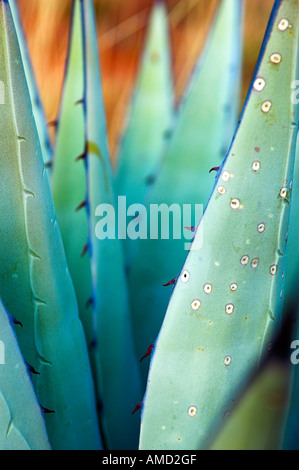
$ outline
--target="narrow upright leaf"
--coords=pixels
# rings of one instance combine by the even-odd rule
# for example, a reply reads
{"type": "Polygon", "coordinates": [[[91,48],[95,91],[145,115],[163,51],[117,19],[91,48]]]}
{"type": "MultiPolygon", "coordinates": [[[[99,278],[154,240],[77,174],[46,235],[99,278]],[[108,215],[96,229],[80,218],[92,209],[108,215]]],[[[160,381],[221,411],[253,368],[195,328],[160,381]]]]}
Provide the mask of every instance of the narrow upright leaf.
{"type": "Polygon", "coordinates": [[[81,4],[80,0],[75,0],[73,4],[68,56],[61,104],[59,116],[54,159],[55,163],[53,170],[52,189],[58,221],[66,253],[67,260],[77,296],[80,317],[84,327],[88,346],[90,348],[95,335],[92,316],[92,308],[88,301],[92,294],[92,283],[90,259],[89,255],[83,256],[83,251],[89,237],[88,218],[87,210],[75,210],[86,198],[87,189],[86,185],[85,154],[84,71],[83,38],[83,29],[81,9],[81,4]]]}
{"type": "Polygon", "coordinates": [[[132,341],[131,323],[126,284],[121,243],[115,236],[115,226],[108,221],[106,238],[96,224],[102,224],[104,220],[97,218],[104,215],[104,211],[113,212],[115,204],[112,173],[106,136],[106,125],[103,99],[101,91],[101,80],[96,26],[94,14],[93,0],[82,1],[85,46],[86,134],[87,164],[88,210],[90,217],[90,241],[89,248],[91,252],[94,293],[93,306],[97,329],[95,349],[95,357],[98,369],[98,386],[101,394],[102,406],[101,418],[108,446],[112,449],[133,449],[138,447],[139,421],[137,416],[131,416],[132,411],[141,398],[139,372],[132,341]]]}
{"type": "Polygon", "coordinates": [[[287,258],[287,262],[285,276],[286,281],[285,290],[285,296],[286,306],[291,302],[297,302],[297,297],[299,282],[298,280],[299,276],[299,248],[298,243],[299,221],[299,137],[297,143],[294,176],[292,185],[293,187],[293,200],[291,209],[288,239],[287,258]]]}
{"type": "Polygon", "coordinates": [[[22,325],[16,325],[17,336],[24,359],[38,374],[34,375],[33,382],[39,403],[46,409],[52,412],[47,414],[46,421],[49,438],[53,449],[97,449],[101,446],[96,414],[96,409],[93,385],[83,329],[78,316],[78,309],[74,289],[67,266],[60,233],[57,222],[48,180],[42,158],[40,145],[31,107],[30,98],[25,78],[20,52],[8,2],[1,0],[0,5],[0,60],[2,65],[0,75],[4,92],[4,104],[0,105],[1,128],[0,133],[0,194],[0,269],[1,273],[0,292],[4,305],[10,313],[22,325]]]}
{"type": "MultiPolygon", "coordinates": [[[[290,404],[287,417],[284,435],[283,448],[285,450],[299,450],[299,438],[298,434],[299,428],[299,339],[298,341],[299,335],[298,321],[299,315],[299,305],[298,298],[294,292],[293,297],[293,302],[287,304],[287,308],[295,309],[297,318],[295,334],[289,344],[290,347],[289,352],[289,361],[292,365],[293,379],[290,389],[290,404]]],[[[293,285],[296,291],[296,284],[293,285]]],[[[294,200],[295,206],[297,202],[294,200]]],[[[295,195],[295,188],[294,193],[295,195]]]]}
{"type": "Polygon", "coordinates": [[[162,152],[168,139],[173,113],[173,89],[167,12],[164,3],[159,1],[155,3],[149,23],[149,28],[140,69],[128,118],[127,127],[119,151],[119,157],[116,182],[118,194],[127,197],[127,204],[144,203],[144,199],[153,178],[161,164],[162,152]]]}
{"type": "Polygon", "coordinates": [[[17,0],[9,0],[9,2],[20,48],[22,59],[31,100],[33,114],[35,119],[43,156],[44,162],[48,169],[48,174],[51,178],[52,148],[46,119],[38,88],[30,57],[22,24],[17,4],[17,0]]]}

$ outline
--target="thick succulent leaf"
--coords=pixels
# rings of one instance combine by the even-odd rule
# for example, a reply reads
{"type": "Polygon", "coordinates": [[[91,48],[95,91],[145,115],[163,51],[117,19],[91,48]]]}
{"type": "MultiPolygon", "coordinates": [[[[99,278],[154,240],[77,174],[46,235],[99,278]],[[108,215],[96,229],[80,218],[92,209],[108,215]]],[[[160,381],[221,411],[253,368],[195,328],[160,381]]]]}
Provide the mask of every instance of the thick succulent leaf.
{"type": "Polygon", "coordinates": [[[92,257],[92,267],[94,288],[93,299],[97,330],[96,342],[94,352],[98,368],[98,384],[101,395],[102,405],[102,422],[106,437],[108,447],[112,449],[133,449],[138,447],[139,420],[137,416],[131,416],[131,412],[140,400],[141,393],[138,367],[133,346],[130,316],[123,263],[121,244],[118,239],[98,239],[95,233],[98,220],[96,216],[96,207],[101,204],[110,204],[114,206],[113,180],[106,137],[106,129],[103,99],[101,92],[101,80],[96,27],[92,0],[85,0],[82,4],[84,15],[86,73],[86,123],[88,183],[88,210],[90,214],[90,242],[89,247],[92,257]]]}
{"type": "Polygon", "coordinates": [[[140,445],[142,449],[195,449],[208,447],[210,434],[221,422],[231,407],[247,377],[258,366],[261,355],[266,351],[280,324],[282,307],[282,292],[285,263],[286,237],[289,215],[292,175],[298,122],[297,107],[291,100],[291,84],[298,76],[297,64],[298,46],[299,0],[277,0],[275,4],[254,78],[237,133],[220,173],[206,210],[198,228],[192,247],[174,290],[158,340],[150,372],[143,414],[140,445]]]}
{"type": "Polygon", "coordinates": [[[60,109],[54,157],[55,164],[53,169],[52,188],[57,217],[63,241],[70,272],[74,285],[78,302],[80,318],[83,324],[88,346],[90,346],[94,338],[94,330],[91,305],[88,301],[92,293],[92,284],[90,258],[84,254],[84,247],[88,240],[88,218],[86,210],[75,210],[86,198],[86,194],[85,145],[84,81],[83,30],[81,10],[81,4],[80,0],[75,0],[73,4],[71,33],[61,106],[60,109]]]}
{"type": "MultiPolygon", "coordinates": [[[[184,204],[191,204],[191,219],[188,223],[181,219],[181,239],[138,240],[134,255],[129,280],[130,296],[132,300],[133,327],[138,353],[141,357],[148,346],[155,340],[162,323],[169,299],[169,289],[161,286],[177,275],[185,259],[187,253],[184,249],[185,238],[191,233],[183,227],[187,225],[195,225],[195,204],[205,205],[211,192],[215,179],[208,171],[216,165],[220,165],[231,141],[237,125],[239,88],[241,72],[242,18],[242,0],[222,0],[206,49],[200,58],[178,114],[173,136],[166,154],[164,163],[152,191],[149,195],[148,202],[152,204],[178,204],[182,211],[184,204]]],[[[145,361],[143,367],[144,380],[148,374],[145,361]]]]}
{"type": "Polygon", "coordinates": [[[283,324],[273,344],[261,362],[261,366],[245,386],[234,406],[232,413],[227,413],[215,438],[211,447],[212,450],[278,450],[282,448],[286,422],[290,403],[290,392],[293,381],[293,373],[290,358],[290,345],[293,339],[295,327],[296,310],[288,308],[285,315],[283,324]]]}
{"type": "Polygon", "coordinates": [[[65,255],[59,230],[35,124],[32,114],[30,100],[19,49],[8,2],[0,1],[0,58],[2,66],[1,77],[5,93],[5,104],[0,106],[1,131],[0,168],[1,172],[0,193],[0,235],[1,239],[0,254],[1,263],[0,292],[4,304],[9,311],[23,326],[17,325],[18,340],[24,359],[40,374],[34,376],[33,381],[38,400],[43,407],[55,413],[47,413],[46,422],[50,441],[54,449],[93,449],[101,447],[96,415],[96,409],[93,385],[83,329],[79,319],[75,293],[66,262],[65,255]]]}
{"type": "MultiPolygon", "coordinates": [[[[285,290],[285,310],[296,307],[299,313],[298,304],[298,286],[299,264],[298,232],[299,228],[299,142],[297,138],[297,144],[295,165],[293,183],[293,190],[291,211],[289,229],[286,270],[285,275],[286,279],[285,290]]],[[[299,365],[294,365],[294,380],[292,390],[292,395],[289,413],[286,427],[284,443],[284,449],[299,450],[299,441],[298,437],[299,423],[299,365]]],[[[298,340],[298,333],[296,337],[292,340],[298,340]]]]}
{"type": "Polygon", "coordinates": [[[226,416],[227,422],[212,446],[210,450],[281,450],[283,432],[285,423],[286,411],[288,408],[289,389],[291,381],[291,368],[286,363],[273,361],[260,373],[251,385],[233,412],[231,416],[226,416]]]}
{"type": "Polygon", "coordinates": [[[48,169],[48,176],[51,177],[52,148],[46,119],[42,103],[40,97],[34,73],[31,62],[24,32],[17,4],[17,0],[9,0],[9,2],[17,35],[22,58],[24,69],[31,99],[32,109],[36,124],[41,146],[44,162],[48,169]]]}
{"type": "Polygon", "coordinates": [[[168,139],[173,113],[173,89],[167,12],[163,2],[155,2],[149,24],[149,29],[145,45],[143,57],[128,118],[127,127],[119,151],[119,157],[116,182],[118,194],[127,196],[127,204],[143,203],[151,181],[161,163],[162,152],[168,139]]]}
{"type": "Polygon", "coordinates": [[[0,300],[0,347],[1,351],[0,370],[0,450],[49,450],[50,447],[44,420],[40,406],[37,401],[28,371],[19,348],[10,318],[5,310],[0,300]]]}
{"type": "Polygon", "coordinates": [[[299,440],[298,438],[299,420],[298,414],[299,410],[299,399],[298,395],[299,385],[299,381],[298,364],[293,366],[293,381],[291,389],[291,394],[290,405],[286,422],[284,437],[283,442],[283,450],[299,450],[299,440]]]}
{"type": "MultiPolygon", "coordinates": [[[[293,336],[292,341],[290,341],[291,348],[290,351],[290,363],[292,363],[293,380],[290,393],[290,406],[288,412],[288,416],[286,422],[285,430],[284,434],[283,447],[284,450],[299,450],[299,440],[298,436],[299,424],[299,373],[298,356],[299,358],[298,349],[298,343],[299,333],[298,324],[299,306],[298,299],[292,304],[288,304],[288,307],[291,308],[296,309],[297,314],[296,331],[297,334],[293,336]]],[[[295,188],[293,196],[294,198],[295,192],[295,188]]],[[[294,201],[295,205],[296,205],[295,199],[294,201]]]]}
{"type": "Polygon", "coordinates": [[[299,219],[299,138],[297,144],[295,164],[293,184],[293,198],[290,218],[288,244],[287,254],[286,277],[285,300],[287,305],[292,302],[297,300],[299,265],[299,250],[298,241],[299,219]]]}

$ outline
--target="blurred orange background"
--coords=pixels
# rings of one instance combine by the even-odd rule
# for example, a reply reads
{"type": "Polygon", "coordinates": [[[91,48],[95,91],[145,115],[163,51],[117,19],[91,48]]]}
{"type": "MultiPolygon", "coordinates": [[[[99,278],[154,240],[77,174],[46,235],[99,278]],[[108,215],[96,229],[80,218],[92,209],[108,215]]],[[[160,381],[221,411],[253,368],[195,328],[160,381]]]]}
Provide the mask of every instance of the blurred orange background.
{"type": "MultiPolygon", "coordinates": [[[[96,9],[103,81],[103,88],[111,153],[115,155],[118,139],[123,127],[123,120],[133,87],[137,72],[149,15],[155,0],[94,0],[96,9]]],[[[68,40],[71,4],[71,0],[18,0],[32,61],[48,120],[54,120],[57,115],[63,79],[68,40]]],[[[179,100],[195,62],[202,48],[216,8],[220,0],[165,0],[169,15],[173,62],[173,70],[177,99],[179,100]]],[[[242,98],[243,102],[249,86],[274,0],[247,0],[245,14],[244,80],[242,98]]]]}

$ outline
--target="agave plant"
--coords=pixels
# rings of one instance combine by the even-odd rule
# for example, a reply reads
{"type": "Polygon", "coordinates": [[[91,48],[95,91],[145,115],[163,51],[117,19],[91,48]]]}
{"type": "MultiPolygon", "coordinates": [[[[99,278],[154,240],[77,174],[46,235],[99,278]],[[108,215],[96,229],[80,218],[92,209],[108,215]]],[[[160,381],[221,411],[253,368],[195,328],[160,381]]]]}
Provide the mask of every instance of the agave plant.
{"type": "MultiPolygon", "coordinates": [[[[159,450],[298,448],[298,371],[291,367],[288,352],[294,336],[292,321],[281,330],[283,312],[298,311],[296,295],[298,266],[297,231],[297,163],[294,170],[298,123],[298,115],[293,86],[298,78],[299,0],[276,0],[245,105],[238,125],[242,62],[243,0],[221,0],[203,53],[199,58],[180,105],[175,110],[171,62],[172,52],[166,5],[160,1],[154,3],[133,98],[127,113],[114,177],[108,143],[94,0],[73,0],[67,59],[54,149],[52,148],[16,0],[0,1],[1,121],[0,178],[0,449],[95,449],[138,449],[159,450]],[[108,218],[117,210],[117,196],[125,196],[133,208],[167,205],[203,204],[205,211],[200,221],[192,211],[193,225],[189,227],[190,250],[184,250],[184,240],[142,239],[135,220],[136,241],[118,239],[119,225],[108,218]],[[148,361],[142,361],[154,351],[148,376],[148,361]],[[163,283],[174,287],[171,299],[163,283]],[[291,241],[286,259],[288,233],[291,241]],[[141,426],[137,412],[142,407],[141,426]]],[[[185,221],[180,221],[181,232],[185,231],[185,221]]]]}

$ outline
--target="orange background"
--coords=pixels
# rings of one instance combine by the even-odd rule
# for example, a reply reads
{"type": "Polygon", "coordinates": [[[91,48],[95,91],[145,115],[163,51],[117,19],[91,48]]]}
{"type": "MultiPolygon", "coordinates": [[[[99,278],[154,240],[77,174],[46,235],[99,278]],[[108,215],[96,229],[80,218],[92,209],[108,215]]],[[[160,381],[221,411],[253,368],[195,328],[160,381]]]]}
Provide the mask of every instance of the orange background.
{"type": "MultiPolygon", "coordinates": [[[[154,0],[95,0],[102,68],[104,97],[106,108],[109,139],[112,154],[114,156],[118,137],[122,129],[124,115],[135,79],[148,19],[154,0]]],[[[53,120],[57,115],[62,85],[68,40],[71,0],[18,0],[34,68],[48,120],[53,120]]],[[[193,66],[201,50],[219,0],[165,0],[169,14],[171,38],[173,50],[173,69],[177,98],[179,99],[188,79],[193,66]]],[[[243,101],[247,92],[274,0],[247,0],[245,14],[245,39],[243,101]]]]}

